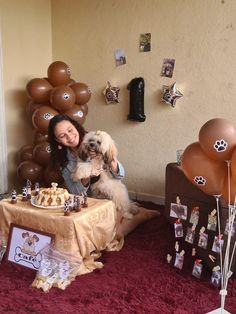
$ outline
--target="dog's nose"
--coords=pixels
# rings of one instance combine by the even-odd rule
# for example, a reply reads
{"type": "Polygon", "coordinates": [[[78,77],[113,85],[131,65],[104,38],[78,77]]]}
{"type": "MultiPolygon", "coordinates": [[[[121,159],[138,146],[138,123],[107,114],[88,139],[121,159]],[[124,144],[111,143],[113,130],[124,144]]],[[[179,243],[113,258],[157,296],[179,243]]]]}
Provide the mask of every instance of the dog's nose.
{"type": "Polygon", "coordinates": [[[90,142],[89,146],[91,147],[89,148],[94,148],[95,147],[95,143],[94,142],[90,142]]]}

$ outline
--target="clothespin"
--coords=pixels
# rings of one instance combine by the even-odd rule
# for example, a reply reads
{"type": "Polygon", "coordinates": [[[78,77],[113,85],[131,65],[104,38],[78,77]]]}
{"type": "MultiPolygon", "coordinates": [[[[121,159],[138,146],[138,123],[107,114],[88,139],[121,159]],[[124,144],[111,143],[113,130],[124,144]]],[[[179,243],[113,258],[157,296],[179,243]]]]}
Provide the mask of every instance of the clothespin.
{"type": "Polygon", "coordinates": [[[171,262],[172,256],[169,254],[167,254],[167,262],[170,263],[171,262]]]}
{"type": "Polygon", "coordinates": [[[179,250],[179,244],[177,240],[175,243],[175,249],[177,253],[179,250]]]}
{"type": "Polygon", "coordinates": [[[209,254],[208,256],[213,263],[215,262],[216,258],[217,257],[212,256],[214,255],[209,254]]]}

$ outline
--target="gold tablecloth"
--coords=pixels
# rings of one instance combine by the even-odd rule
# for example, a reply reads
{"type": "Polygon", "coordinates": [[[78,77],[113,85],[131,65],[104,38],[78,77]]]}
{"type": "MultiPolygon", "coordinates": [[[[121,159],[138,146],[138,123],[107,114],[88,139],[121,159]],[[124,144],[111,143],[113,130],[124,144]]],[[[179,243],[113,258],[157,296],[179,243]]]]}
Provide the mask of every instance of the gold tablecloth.
{"type": "Polygon", "coordinates": [[[10,199],[5,199],[0,202],[0,231],[7,236],[9,233],[10,224],[13,223],[55,235],[55,245],[56,249],[70,253],[79,258],[82,262],[80,269],[79,274],[87,273],[103,266],[101,262],[95,261],[100,255],[100,251],[107,249],[110,250],[120,250],[123,245],[123,238],[117,239],[116,233],[118,216],[116,209],[112,201],[88,198],[88,208],[83,208],[79,213],[72,212],[70,216],[64,216],[63,208],[56,208],[50,209],[42,208],[38,208],[32,205],[30,201],[24,202],[18,198],[17,203],[12,205],[10,199]]]}

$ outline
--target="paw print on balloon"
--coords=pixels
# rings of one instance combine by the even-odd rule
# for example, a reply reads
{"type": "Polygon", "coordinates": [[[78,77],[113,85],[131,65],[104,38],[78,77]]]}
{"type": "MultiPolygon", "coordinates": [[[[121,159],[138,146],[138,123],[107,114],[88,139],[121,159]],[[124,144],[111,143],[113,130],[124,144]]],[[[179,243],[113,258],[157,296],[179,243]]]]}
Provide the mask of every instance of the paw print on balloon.
{"type": "Polygon", "coordinates": [[[226,151],[228,144],[224,139],[220,139],[222,140],[217,140],[214,145],[214,149],[218,152],[221,152],[226,151]]]}
{"type": "Polygon", "coordinates": [[[204,177],[200,176],[196,176],[194,179],[194,182],[198,184],[199,185],[205,185],[206,183],[206,179],[204,177]]]}
{"type": "Polygon", "coordinates": [[[52,119],[52,117],[53,117],[51,113],[47,112],[41,116],[43,116],[43,119],[48,120],[52,119]]]}
{"type": "Polygon", "coordinates": [[[64,99],[66,100],[70,98],[70,95],[68,93],[64,93],[63,96],[64,99]]]}

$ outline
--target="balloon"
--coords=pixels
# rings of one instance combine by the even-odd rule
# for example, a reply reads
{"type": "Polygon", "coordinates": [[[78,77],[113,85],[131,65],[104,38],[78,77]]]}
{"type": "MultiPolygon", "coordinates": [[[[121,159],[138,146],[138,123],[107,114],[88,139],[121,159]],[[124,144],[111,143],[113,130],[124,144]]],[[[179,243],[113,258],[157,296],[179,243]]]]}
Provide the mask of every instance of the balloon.
{"type": "Polygon", "coordinates": [[[30,180],[32,183],[39,182],[42,180],[43,176],[42,166],[33,161],[28,161],[28,160],[20,163],[17,168],[17,174],[20,179],[25,182],[26,180],[30,180]]]}
{"type": "Polygon", "coordinates": [[[32,100],[30,100],[26,105],[26,114],[29,118],[30,117],[31,120],[32,116],[32,115],[35,110],[41,106],[41,104],[38,104],[36,103],[32,100]]]}
{"type": "Polygon", "coordinates": [[[47,142],[43,142],[36,145],[33,150],[33,159],[39,164],[43,166],[47,166],[48,165],[50,161],[50,157],[51,151],[50,144],[47,142]]]}
{"type": "Polygon", "coordinates": [[[222,196],[225,201],[227,204],[231,204],[233,205],[235,201],[236,191],[236,183],[232,176],[230,174],[230,180],[229,180],[227,175],[225,178],[224,185],[222,189],[222,196]]]}
{"type": "Polygon", "coordinates": [[[65,112],[63,113],[66,115],[70,117],[81,124],[82,126],[85,121],[86,117],[86,116],[83,111],[81,107],[82,106],[80,106],[76,104],[72,107],[72,108],[65,112]]]}
{"type": "Polygon", "coordinates": [[[189,180],[196,186],[200,189],[207,194],[214,195],[222,194],[221,193],[224,183],[225,177],[227,174],[227,166],[226,162],[221,161],[217,161],[209,158],[202,150],[199,142],[196,142],[189,145],[184,151],[182,157],[182,168],[184,173],[189,180]]]}
{"type": "Polygon", "coordinates": [[[41,106],[40,108],[36,109],[34,113],[33,112],[32,121],[33,125],[39,132],[43,134],[47,134],[48,130],[49,121],[56,115],[58,114],[58,111],[57,111],[52,108],[48,106],[41,106]]]}
{"type": "Polygon", "coordinates": [[[64,182],[63,177],[62,177],[60,169],[54,169],[50,166],[49,166],[45,169],[44,174],[44,181],[48,187],[51,187],[51,183],[54,182],[58,183],[60,185],[64,182]]]}
{"type": "Polygon", "coordinates": [[[75,94],[73,90],[68,86],[61,85],[63,86],[59,86],[52,89],[50,96],[50,102],[53,108],[54,108],[59,111],[65,111],[71,108],[75,103],[75,94]]]}
{"type": "Polygon", "coordinates": [[[69,66],[65,63],[61,61],[56,61],[52,63],[49,66],[47,71],[48,77],[49,82],[54,86],[65,85],[69,83],[70,79],[71,72],[69,66]]]}
{"type": "Polygon", "coordinates": [[[228,121],[224,119],[219,118],[215,118],[206,122],[201,128],[199,134],[199,140],[201,147],[205,153],[207,155],[211,158],[217,160],[230,160],[233,150],[236,145],[236,130],[233,124],[228,121]]]}
{"type": "Polygon", "coordinates": [[[85,116],[88,114],[88,105],[86,104],[84,104],[80,106],[82,111],[83,111],[85,116]]]}
{"type": "Polygon", "coordinates": [[[118,87],[111,86],[110,82],[108,81],[106,86],[104,90],[103,89],[103,94],[105,98],[107,104],[110,104],[119,103],[119,96],[120,88],[118,87]]]}
{"type": "Polygon", "coordinates": [[[33,99],[35,103],[39,103],[39,104],[48,102],[49,100],[50,92],[52,88],[52,86],[47,80],[40,78],[35,78],[31,80],[30,80],[26,86],[26,90],[29,96],[29,97],[33,99]]]}
{"type": "Polygon", "coordinates": [[[36,131],[34,137],[34,144],[36,145],[43,142],[48,141],[48,137],[47,133],[46,135],[41,134],[40,132],[36,131]]]}
{"type": "Polygon", "coordinates": [[[18,153],[18,159],[20,162],[28,160],[32,160],[33,158],[33,146],[31,145],[25,145],[21,147],[18,153]]]}
{"type": "Polygon", "coordinates": [[[75,83],[77,82],[73,79],[71,77],[69,81],[66,85],[66,86],[70,86],[75,83]]]}
{"type": "Polygon", "coordinates": [[[74,84],[73,84],[70,86],[73,90],[75,94],[76,98],[76,104],[81,105],[82,105],[88,102],[91,97],[91,91],[89,87],[86,84],[78,82],[74,84]]]}
{"type": "Polygon", "coordinates": [[[162,101],[172,106],[173,107],[175,107],[176,101],[178,99],[182,97],[184,95],[177,89],[176,84],[177,83],[175,83],[170,86],[163,85],[163,92],[162,101]]]}
{"type": "Polygon", "coordinates": [[[127,119],[132,121],[143,122],[146,120],[146,116],[144,113],[144,100],[145,82],[143,78],[141,77],[137,77],[133,79],[128,83],[127,88],[130,92],[129,107],[129,113],[127,119]]]}
{"type": "Polygon", "coordinates": [[[231,157],[231,172],[232,176],[236,183],[236,146],[233,150],[231,157]]]}

